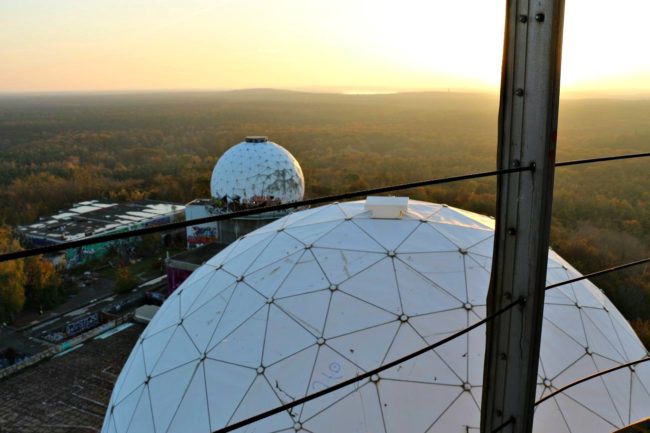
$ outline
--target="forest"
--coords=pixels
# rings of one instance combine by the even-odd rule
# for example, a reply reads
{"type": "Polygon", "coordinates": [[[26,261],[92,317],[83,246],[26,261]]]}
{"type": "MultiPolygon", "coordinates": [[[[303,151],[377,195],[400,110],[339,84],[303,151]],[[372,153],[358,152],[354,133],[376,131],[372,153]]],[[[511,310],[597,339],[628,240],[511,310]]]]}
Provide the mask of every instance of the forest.
{"type": "MultiPolygon", "coordinates": [[[[353,95],[319,94],[259,89],[249,91],[128,94],[0,95],[0,224],[9,227],[34,221],[78,201],[98,198],[129,200],[147,198],[183,202],[209,195],[209,180],[214,163],[224,151],[248,135],[265,135],[290,150],[299,161],[305,173],[307,197],[493,169],[496,163],[498,97],[492,95],[453,93],[409,93],[386,95],[353,95]]],[[[583,273],[650,256],[650,169],[647,160],[632,160],[557,169],[551,246],[583,273]]],[[[608,155],[650,151],[650,99],[566,99],[561,103],[557,161],[608,155]]],[[[604,290],[650,347],[650,268],[642,266],[593,280],[604,290]]],[[[493,216],[495,207],[495,178],[405,191],[411,198],[449,204],[493,216]]],[[[4,249],[11,249],[12,240],[5,240],[4,249]]],[[[0,265],[0,279],[7,271],[0,265]]]]}

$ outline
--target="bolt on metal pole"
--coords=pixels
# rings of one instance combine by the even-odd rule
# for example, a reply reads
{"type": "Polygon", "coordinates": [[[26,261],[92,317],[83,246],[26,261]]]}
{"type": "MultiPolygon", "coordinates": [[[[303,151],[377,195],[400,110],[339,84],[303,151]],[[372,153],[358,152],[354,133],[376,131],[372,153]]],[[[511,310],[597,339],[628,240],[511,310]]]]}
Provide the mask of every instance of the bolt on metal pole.
{"type": "Polygon", "coordinates": [[[532,428],[543,315],[544,297],[549,241],[557,129],[564,0],[507,0],[499,118],[498,168],[533,166],[534,171],[502,175],[498,179],[496,228],[491,281],[487,304],[488,315],[516,299],[524,298],[526,302],[487,324],[487,334],[482,402],[481,433],[490,433],[500,427],[502,432],[530,433],[532,428]]]}

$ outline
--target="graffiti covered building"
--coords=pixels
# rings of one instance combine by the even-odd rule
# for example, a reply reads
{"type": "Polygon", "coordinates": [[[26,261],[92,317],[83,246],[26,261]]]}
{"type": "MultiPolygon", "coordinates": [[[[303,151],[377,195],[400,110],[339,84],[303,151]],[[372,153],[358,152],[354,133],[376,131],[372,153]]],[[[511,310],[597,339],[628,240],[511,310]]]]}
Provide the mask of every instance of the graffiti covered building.
{"type": "MultiPolygon", "coordinates": [[[[32,247],[52,245],[86,238],[123,232],[172,222],[182,219],[185,206],[177,204],[148,200],[118,203],[92,200],[74,204],[71,208],[48,217],[42,217],[36,223],[19,226],[18,230],[24,243],[32,247]]],[[[68,269],[85,263],[89,260],[102,257],[112,248],[134,240],[105,242],[67,250],[63,254],[49,257],[56,264],[65,262],[68,269]]]]}
{"type": "MultiPolygon", "coordinates": [[[[269,212],[262,214],[191,226],[187,228],[187,248],[191,249],[201,247],[216,242],[228,244],[233,242],[240,237],[277,219],[286,215],[287,211],[281,212],[269,212]]],[[[265,199],[261,198],[249,201],[243,204],[238,201],[232,202],[225,198],[221,200],[213,199],[197,199],[187,204],[185,210],[185,217],[187,221],[236,211],[253,207],[268,206],[282,203],[276,199],[265,199]]]]}

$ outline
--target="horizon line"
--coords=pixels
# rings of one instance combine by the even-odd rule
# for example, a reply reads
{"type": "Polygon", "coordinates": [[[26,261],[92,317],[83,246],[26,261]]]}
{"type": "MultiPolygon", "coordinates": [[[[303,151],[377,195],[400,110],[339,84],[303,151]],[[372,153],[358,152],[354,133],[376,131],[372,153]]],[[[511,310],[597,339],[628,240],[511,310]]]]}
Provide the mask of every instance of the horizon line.
{"type": "MultiPolygon", "coordinates": [[[[451,88],[443,89],[393,89],[389,88],[363,89],[352,87],[347,88],[321,87],[314,86],[306,88],[254,87],[246,88],[230,88],[226,89],[210,88],[198,88],[116,89],[42,90],[0,90],[0,97],[20,96],[24,97],[51,96],[94,96],[127,95],[166,94],[197,93],[227,93],[260,91],[310,94],[319,95],[364,96],[384,96],[429,93],[467,95],[499,96],[499,89],[473,89],[461,88],[455,89],[451,88]]],[[[650,98],[650,90],[626,91],[600,90],[593,89],[583,90],[562,89],[562,95],[566,97],[584,99],[617,99],[621,98],[630,99],[643,99],[650,98]]]]}

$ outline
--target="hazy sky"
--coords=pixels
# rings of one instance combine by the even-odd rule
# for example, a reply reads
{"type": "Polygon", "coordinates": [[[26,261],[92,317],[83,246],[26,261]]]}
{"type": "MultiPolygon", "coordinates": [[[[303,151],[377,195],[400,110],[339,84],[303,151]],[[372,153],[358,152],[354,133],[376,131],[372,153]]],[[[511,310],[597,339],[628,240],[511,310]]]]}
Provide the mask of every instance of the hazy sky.
{"type": "MultiPolygon", "coordinates": [[[[105,0],[0,0],[0,91],[134,90],[139,89],[226,89],[260,87],[344,91],[413,90],[497,90],[500,70],[505,0],[105,0]]],[[[563,82],[565,90],[605,93],[650,93],[650,0],[566,0],[563,82]]]]}

